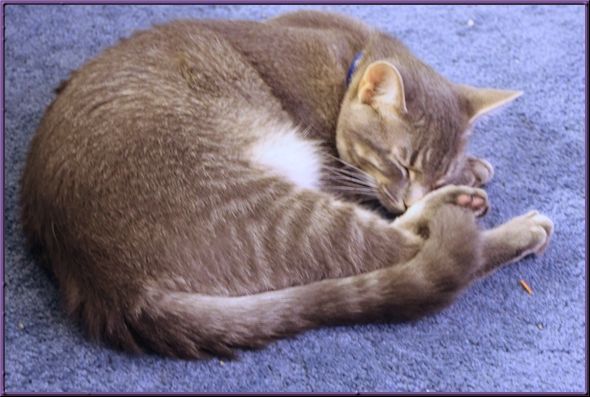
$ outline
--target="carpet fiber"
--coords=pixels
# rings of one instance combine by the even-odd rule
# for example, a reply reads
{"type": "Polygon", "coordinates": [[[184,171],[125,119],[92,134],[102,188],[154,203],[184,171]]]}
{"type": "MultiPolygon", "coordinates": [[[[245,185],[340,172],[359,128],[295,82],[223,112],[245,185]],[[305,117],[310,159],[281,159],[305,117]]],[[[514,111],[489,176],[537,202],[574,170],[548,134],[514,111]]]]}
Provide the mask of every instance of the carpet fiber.
{"type": "Polygon", "coordinates": [[[5,391],[220,391],[516,391],[585,391],[585,367],[586,287],[585,260],[585,83],[584,6],[123,6],[10,5],[5,7],[5,326],[5,391]],[[30,140],[57,84],[90,57],[135,30],[180,17],[262,19],[300,7],[332,10],[351,15],[401,38],[415,54],[451,80],[482,86],[524,90],[525,96],[477,125],[470,147],[472,153],[487,158],[496,168],[495,178],[487,188],[493,208],[482,222],[487,228],[534,208],[546,213],[555,223],[555,234],[547,253],[539,258],[527,258],[474,285],[453,306],[439,314],[411,324],[354,326],[320,329],[271,344],[266,350],[241,353],[238,361],[186,361],[150,356],[134,357],[87,341],[76,324],[67,319],[60,307],[56,287],[27,250],[18,220],[18,184],[30,140]],[[529,296],[517,283],[522,277],[535,291],[529,296]]]}

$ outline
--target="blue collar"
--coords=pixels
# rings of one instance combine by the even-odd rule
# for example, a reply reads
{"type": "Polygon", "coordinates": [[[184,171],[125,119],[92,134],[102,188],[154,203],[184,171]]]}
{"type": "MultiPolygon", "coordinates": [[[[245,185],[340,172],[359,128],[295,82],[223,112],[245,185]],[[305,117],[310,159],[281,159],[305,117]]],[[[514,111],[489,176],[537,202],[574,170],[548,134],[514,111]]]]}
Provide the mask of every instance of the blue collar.
{"type": "Polygon", "coordinates": [[[361,58],[362,58],[363,52],[361,51],[356,53],[348,69],[346,79],[346,87],[348,87],[350,83],[352,76],[356,70],[361,58]]]}

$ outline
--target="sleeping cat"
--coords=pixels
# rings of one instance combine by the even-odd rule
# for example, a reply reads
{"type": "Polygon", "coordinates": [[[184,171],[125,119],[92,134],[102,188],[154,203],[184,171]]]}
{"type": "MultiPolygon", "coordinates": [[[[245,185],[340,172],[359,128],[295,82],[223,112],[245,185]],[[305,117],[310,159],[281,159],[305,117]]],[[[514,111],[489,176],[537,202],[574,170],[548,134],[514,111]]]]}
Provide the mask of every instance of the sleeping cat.
{"type": "Polygon", "coordinates": [[[535,210],[490,230],[479,230],[475,220],[488,209],[487,194],[478,187],[492,178],[490,163],[463,153],[470,130],[478,117],[518,97],[518,92],[477,88],[451,83],[413,56],[398,40],[341,15],[301,10],[266,21],[177,21],[134,34],[73,72],[47,110],[33,139],[22,181],[22,220],[30,242],[43,248],[69,313],[81,321],[90,336],[131,351],[147,350],[187,358],[232,354],[234,347],[255,348],[275,339],[320,326],[372,321],[400,321],[414,319],[447,306],[469,283],[529,254],[544,251],[554,227],[549,219],[535,210]],[[378,214],[370,200],[399,217],[392,221],[378,214]]]}

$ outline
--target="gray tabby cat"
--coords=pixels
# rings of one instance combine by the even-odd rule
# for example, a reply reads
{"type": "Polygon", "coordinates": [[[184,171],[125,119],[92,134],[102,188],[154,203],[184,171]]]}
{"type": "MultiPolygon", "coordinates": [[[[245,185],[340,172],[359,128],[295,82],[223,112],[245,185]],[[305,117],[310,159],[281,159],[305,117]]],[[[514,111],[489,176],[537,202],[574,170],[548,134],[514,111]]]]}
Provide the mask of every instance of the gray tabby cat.
{"type": "Polygon", "coordinates": [[[231,355],[234,347],[254,347],[313,327],[369,321],[398,321],[416,318],[445,307],[470,283],[507,263],[544,250],[552,232],[552,221],[534,210],[491,230],[479,230],[475,219],[487,211],[487,194],[477,187],[492,178],[492,167],[486,162],[463,154],[469,131],[477,117],[518,97],[518,92],[474,88],[449,82],[413,56],[398,40],[340,15],[303,11],[260,22],[234,21],[178,21],[135,34],[73,72],[47,110],[32,143],[22,182],[22,219],[31,243],[43,248],[70,314],[81,321],[90,336],[131,351],[148,350],[181,357],[231,355]],[[392,222],[361,202],[368,197],[399,217],[392,222]],[[347,72],[356,53],[359,61],[350,70],[350,84],[346,86],[347,72]]]}

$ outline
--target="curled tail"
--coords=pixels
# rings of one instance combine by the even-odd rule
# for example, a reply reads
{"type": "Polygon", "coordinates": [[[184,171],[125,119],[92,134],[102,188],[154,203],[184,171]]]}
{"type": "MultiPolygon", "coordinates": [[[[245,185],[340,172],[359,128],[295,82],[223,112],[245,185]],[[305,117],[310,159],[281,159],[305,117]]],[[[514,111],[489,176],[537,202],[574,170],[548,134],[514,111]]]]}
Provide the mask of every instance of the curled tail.
{"type": "Polygon", "coordinates": [[[210,296],[198,294],[151,289],[145,294],[141,309],[128,324],[134,337],[140,345],[144,345],[161,354],[190,358],[213,354],[232,357],[232,348],[237,347],[253,348],[262,346],[275,339],[295,334],[314,327],[367,321],[390,320],[394,317],[407,317],[422,288],[408,265],[401,265],[390,268],[339,279],[331,279],[300,286],[239,297],[210,296]]]}

